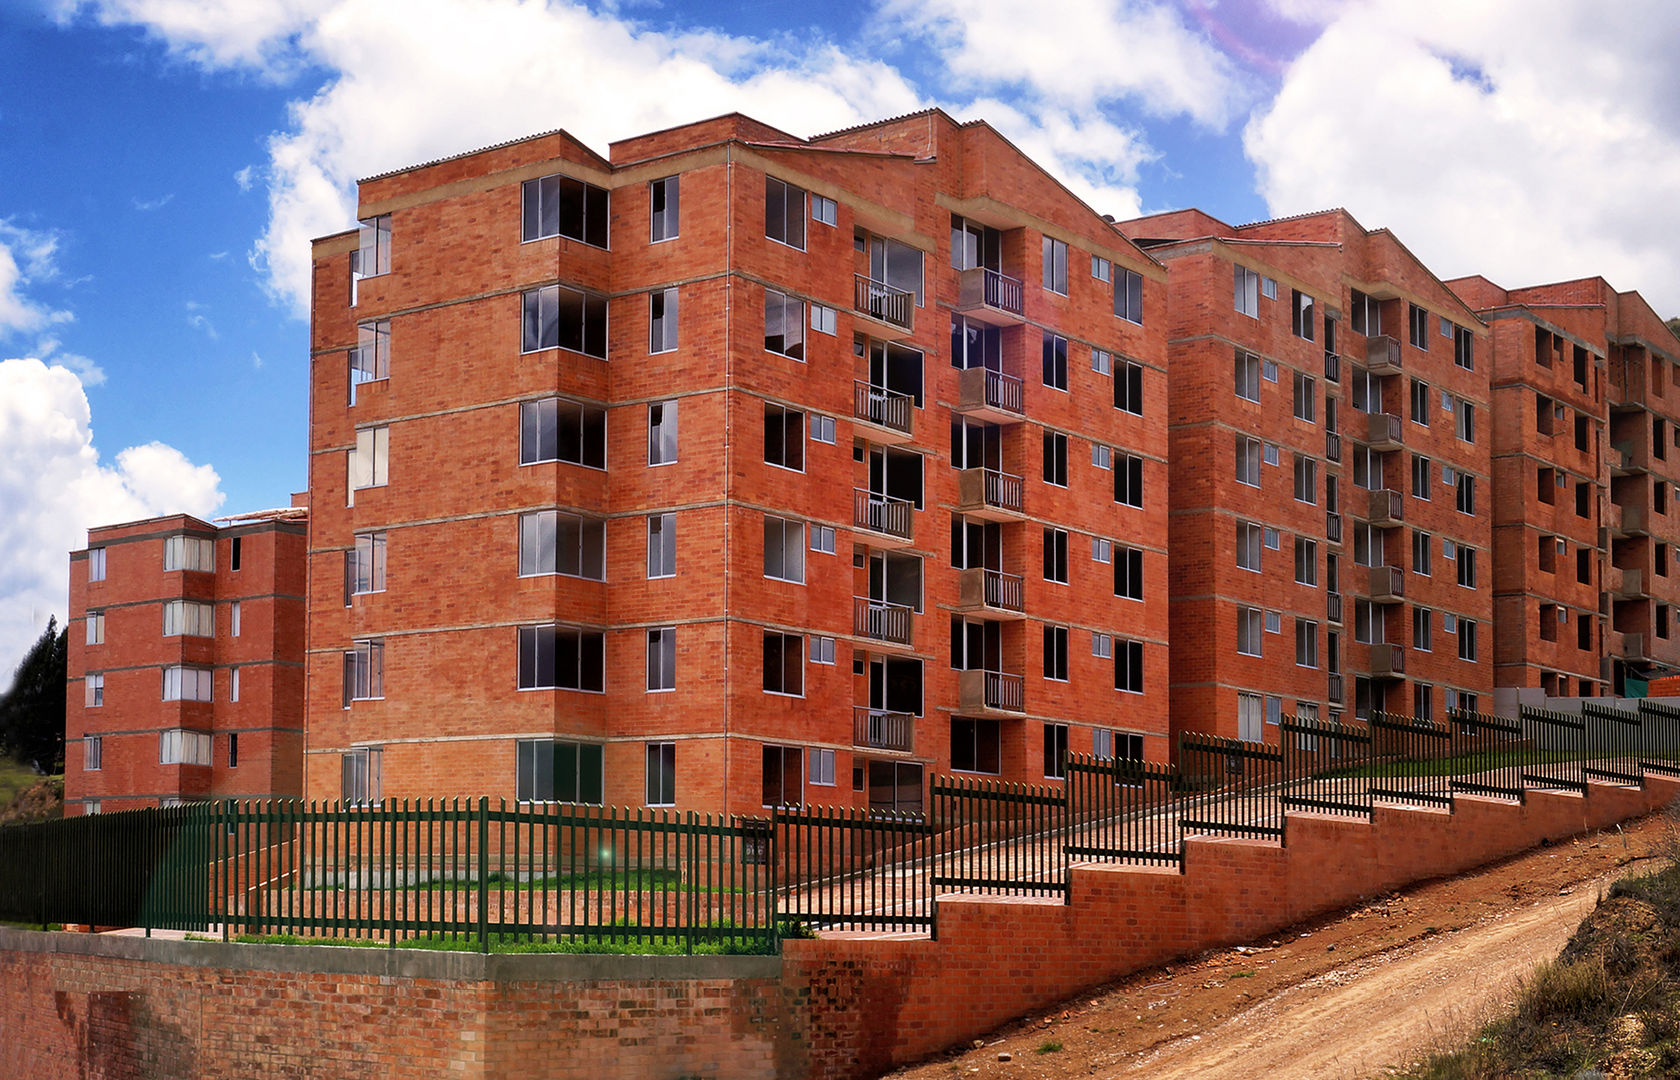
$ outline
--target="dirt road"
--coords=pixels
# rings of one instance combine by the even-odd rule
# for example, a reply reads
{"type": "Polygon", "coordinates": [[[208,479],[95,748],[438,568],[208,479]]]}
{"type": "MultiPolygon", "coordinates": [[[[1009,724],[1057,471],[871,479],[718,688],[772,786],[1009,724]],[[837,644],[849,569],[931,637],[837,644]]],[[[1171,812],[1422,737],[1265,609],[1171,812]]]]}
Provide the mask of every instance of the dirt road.
{"type": "Polygon", "coordinates": [[[1180,965],[1148,971],[995,1033],[978,1049],[892,1074],[901,1080],[957,1077],[1147,1077],[1151,1080],[1352,1080],[1375,1075],[1427,1047],[1457,1037],[1509,1001],[1518,979],[1540,960],[1553,957],[1594,902],[1600,887],[1630,870],[1662,843],[1669,825],[1660,816],[1525,854],[1467,876],[1424,885],[1238,950],[1219,951],[1180,965]]]}

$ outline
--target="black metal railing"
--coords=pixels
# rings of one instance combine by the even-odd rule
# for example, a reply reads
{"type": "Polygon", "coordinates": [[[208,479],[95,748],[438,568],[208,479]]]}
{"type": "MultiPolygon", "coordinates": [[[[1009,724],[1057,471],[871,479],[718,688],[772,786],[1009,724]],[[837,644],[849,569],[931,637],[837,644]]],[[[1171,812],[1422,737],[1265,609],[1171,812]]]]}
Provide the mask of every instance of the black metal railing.
{"type": "Polygon", "coordinates": [[[1034,785],[957,777],[935,777],[930,788],[936,819],[944,825],[944,844],[932,879],[935,888],[997,894],[1066,894],[1069,857],[1064,843],[1023,844],[1016,841],[1029,836],[1057,837],[1068,823],[1068,802],[1063,788],[1051,785],[1034,785]]]}
{"type": "Polygon", "coordinates": [[[1178,767],[1183,794],[1180,799],[1180,826],[1187,835],[1200,834],[1258,837],[1282,837],[1284,825],[1280,798],[1283,775],[1283,754],[1276,746],[1188,733],[1180,738],[1178,767]]]}
{"type": "Polygon", "coordinates": [[[1070,826],[1065,847],[1068,855],[1082,861],[1117,862],[1127,864],[1182,864],[1182,830],[1176,804],[1177,771],[1165,765],[1126,759],[1071,755],[1065,765],[1070,826]]]}

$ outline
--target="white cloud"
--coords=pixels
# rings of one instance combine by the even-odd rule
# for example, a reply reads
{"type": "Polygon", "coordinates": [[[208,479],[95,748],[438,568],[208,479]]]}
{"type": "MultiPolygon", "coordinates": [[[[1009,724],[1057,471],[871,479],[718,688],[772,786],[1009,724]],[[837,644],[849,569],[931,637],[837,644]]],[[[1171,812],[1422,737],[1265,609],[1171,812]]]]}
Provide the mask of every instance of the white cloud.
{"type": "Polygon", "coordinates": [[[143,212],[148,212],[160,209],[170,203],[175,196],[172,192],[151,200],[142,200],[136,197],[130,201],[136,210],[143,212]]]}
{"type": "Polygon", "coordinates": [[[207,67],[247,67],[275,79],[293,72],[302,60],[292,38],[313,18],[331,7],[335,0],[242,0],[236,3],[195,0],[56,0],[54,12],[61,23],[87,14],[106,24],[141,24],[175,51],[207,67]]]}
{"type": "Polygon", "coordinates": [[[81,379],[71,370],[32,358],[0,360],[0,459],[0,600],[0,686],[9,682],[13,668],[53,613],[63,620],[68,600],[68,551],[85,546],[88,527],[178,512],[207,516],[220,506],[224,498],[217,473],[209,465],[194,465],[175,448],[156,442],[120,451],[112,464],[103,463],[93,441],[90,410],[81,379]]]}
{"type": "Polygon", "coordinates": [[[253,165],[247,165],[234,172],[234,179],[241,192],[249,192],[254,184],[257,168],[253,165]]]}
{"type": "Polygon", "coordinates": [[[7,219],[0,219],[0,340],[12,334],[40,331],[51,325],[71,321],[70,312],[55,310],[25,295],[24,290],[27,285],[53,279],[57,276],[55,259],[58,242],[56,235],[50,232],[27,229],[13,224],[7,219]]]}
{"type": "Polygon", "coordinates": [[[1680,223],[1680,79],[1667,54],[1680,33],[1680,7],[1649,1],[1604,6],[1569,0],[1498,0],[1467,6],[1452,0],[1375,0],[1342,9],[1288,71],[1276,98],[1245,130],[1245,149],[1256,164],[1270,213],[1284,215],[1335,205],[1347,206],[1367,226],[1387,225],[1443,277],[1480,272],[1509,287],[1601,273],[1620,289],[1640,289],[1664,315],[1680,312],[1680,251],[1672,242],[1680,223]]]}

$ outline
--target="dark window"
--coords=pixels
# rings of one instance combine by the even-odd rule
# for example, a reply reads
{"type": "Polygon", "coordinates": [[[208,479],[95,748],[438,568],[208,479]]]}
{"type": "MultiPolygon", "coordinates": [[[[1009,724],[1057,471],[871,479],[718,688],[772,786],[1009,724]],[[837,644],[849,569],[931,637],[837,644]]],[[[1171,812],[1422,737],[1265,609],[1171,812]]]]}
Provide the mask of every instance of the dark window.
{"type": "Polygon", "coordinates": [[[1066,766],[1068,750],[1068,726],[1064,724],[1046,723],[1043,727],[1043,775],[1047,778],[1062,779],[1066,777],[1066,766]]]}
{"type": "Polygon", "coordinates": [[[605,190],[569,177],[553,175],[526,181],[522,185],[523,241],[529,241],[558,235],[603,248],[608,247],[609,195],[605,190]]]}
{"type": "Polygon", "coordinates": [[[1068,343],[1066,338],[1046,332],[1043,336],[1043,385],[1066,391],[1068,387],[1067,377],[1068,343]]]}
{"type": "Polygon", "coordinates": [[[516,799],[523,802],[543,802],[550,801],[597,805],[603,803],[603,747],[597,744],[542,740],[520,740],[517,745],[517,766],[516,799]]]}
{"type": "Polygon", "coordinates": [[[1113,549],[1114,581],[1114,589],[1115,595],[1134,600],[1144,600],[1143,565],[1143,550],[1117,547],[1113,549]]]}
{"type": "Polygon", "coordinates": [[[1046,528],[1044,532],[1044,558],[1043,575],[1045,580],[1066,584],[1068,579],[1067,543],[1068,535],[1064,530],[1046,528]]]}
{"type": "Polygon", "coordinates": [[[804,471],[804,413],[766,402],[764,424],[764,460],[770,464],[797,471],[804,471]]]}
{"type": "Polygon", "coordinates": [[[521,465],[558,460],[597,469],[605,469],[606,443],[606,411],[600,407],[556,399],[546,399],[521,403],[521,465]]]}
{"type": "Polygon", "coordinates": [[[1114,408],[1136,415],[1143,415],[1143,365],[1128,361],[1123,364],[1116,365],[1114,373],[1114,408]]]}
{"type": "Polygon", "coordinates": [[[1144,504],[1143,477],[1143,459],[1137,456],[1116,454],[1114,459],[1115,501],[1120,504],[1141,508],[1144,504]]]}
{"type": "Polygon", "coordinates": [[[242,537],[234,537],[231,541],[230,571],[240,571],[242,563],[242,537]]]}
{"type": "Polygon", "coordinates": [[[1063,487],[1067,486],[1067,468],[1068,438],[1064,433],[1045,431],[1043,435],[1043,478],[1045,483],[1063,487]]]}
{"type": "Polygon", "coordinates": [[[1066,627],[1044,626],[1043,631],[1043,677],[1050,680],[1068,681],[1068,631],[1066,627]]]}
{"type": "Polygon", "coordinates": [[[805,314],[803,302],[774,290],[765,289],[765,350],[803,361],[804,353],[805,314]]]}
{"type": "Polygon", "coordinates": [[[998,721],[960,717],[953,717],[951,721],[951,766],[953,770],[994,774],[1000,771],[1000,733],[998,721]]]}
{"type": "Polygon", "coordinates": [[[1298,290],[1292,290],[1292,333],[1296,336],[1310,341],[1314,339],[1314,315],[1315,303],[1313,297],[1298,290]]]}
{"type": "Polygon", "coordinates": [[[607,323],[608,303],[606,298],[564,286],[554,285],[528,291],[523,294],[523,351],[527,353],[557,347],[603,359],[607,358],[607,323]]]}
{"type": "Polygon", "coordinates": [[[675,742],[653,742],[646,745],[646,803],[651,806],[673,805],[675,801],[675,742]]]}
{"type": "Polygon", "coordinates": [[[764,671],[763,687],[765,692],[797,696],[803,695],[803,639],[801,635],[766,632],[763,639],[764,671]]]}
{"type": "Polygon", "coordinates": [[[1114,314],[1119,317],[1141,325],[1143,321],[1142,291],[1143,277],[1134,271],[1114,267],[1113,282],[1114,314]]]}
{"type": "Polygon", "coordinates": [[[763,805],[768,807],[801,805],[803,800],[803,767],[804,755],[801,747],[766,745],[762,747],[763,805]]]}
{"type": "Polygon", "coordinates": [[[1115,672],[1115,686],[1117,690],[1140,694],[1144,692],[1144,663],[1142,642],[1117,640],[1114,644],[1115,672]]]}
{"type": "Polygon", "coordinates": [[[806,246],[805,218],[806,208],[806,191],[775,178],[766,176],[765,228],[767,237],[801,250],[806,246]]]}
{"type": "Polygon", "coordinates": [[[519,659],[518,684],[520,689],[564,689],[591,692],[604,692],[604,636],[603,632],[553,625],[542,625],[519,628],[519,659]]]}

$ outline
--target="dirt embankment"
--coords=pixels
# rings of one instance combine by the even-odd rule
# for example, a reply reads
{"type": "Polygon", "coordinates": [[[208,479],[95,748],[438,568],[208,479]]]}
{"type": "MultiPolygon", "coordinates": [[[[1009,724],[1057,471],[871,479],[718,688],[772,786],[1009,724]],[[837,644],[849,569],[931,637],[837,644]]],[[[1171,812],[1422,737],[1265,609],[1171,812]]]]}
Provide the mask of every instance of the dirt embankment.
{"type": "Polygon", "coordinates": [[[1237,949],[1217,951],[1189,961],[1143,972],[996,1032],[960,1055],[947,1055],[892,1074],[898,1080],[948,1080],[953,1076],[1046,1078],[1138,1076],[1159,1080],[1217,1077],[1223,1080],[1329,1080],[1370,1076],[1467,1033],[1511,1000],[1519,978],[1538,962],[1555,957],[1607,883],[1668,844],[1670,825],[1660,814],[1614,829],[1532,851],[1461,877],[1424,884],[1237,949]]]}

